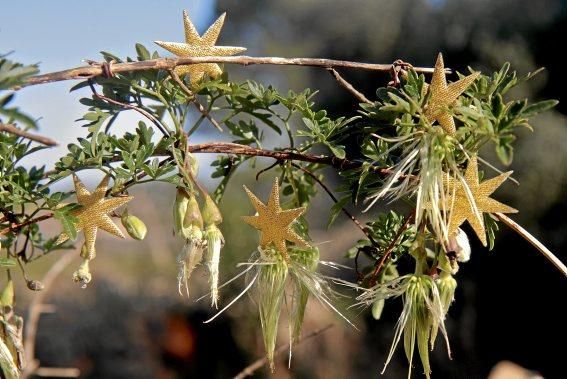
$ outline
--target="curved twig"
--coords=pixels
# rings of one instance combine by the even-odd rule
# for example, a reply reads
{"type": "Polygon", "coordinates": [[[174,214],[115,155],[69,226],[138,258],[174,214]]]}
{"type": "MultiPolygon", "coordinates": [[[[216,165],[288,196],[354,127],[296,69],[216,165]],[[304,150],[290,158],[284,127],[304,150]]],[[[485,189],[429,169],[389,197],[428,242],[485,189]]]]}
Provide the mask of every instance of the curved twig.
{"type": "Polygon", "coordinates": [[[497,218],[504,223],[533,246],[548,260],[560,271],[561,271],[563,275],[567,277],[567,266],[556,256],[537,239],[526,230],[520,225],[505,215],[501,213],[493,213],[497,218]]]}

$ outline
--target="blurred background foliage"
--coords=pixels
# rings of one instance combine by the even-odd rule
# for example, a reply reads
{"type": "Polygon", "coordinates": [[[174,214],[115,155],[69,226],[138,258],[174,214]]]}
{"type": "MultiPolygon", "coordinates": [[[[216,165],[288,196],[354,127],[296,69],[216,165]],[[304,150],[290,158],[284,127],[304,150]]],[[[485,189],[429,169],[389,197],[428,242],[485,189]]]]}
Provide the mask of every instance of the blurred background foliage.
{"type": "MultiPolygon", "coordinates": [[[[249,55],[298,57],[304,56],[388,63],[400,58],[418,66],[432,66],[438,51],[444,54],[446,66],[465,72],[467,65],[488,72],[499,68],[507,60],[521,75],[544,65],[545,72],[517,89],[513,97],[552,98],[560,100],[559,106],[534,120],[535,132],[523,131],[517,144],[512,169],[521,186],[507,185],[497,194],[500,200],[521,211],[515,218],[565,261],[567,244],[567,123],[562,93],[566,81],[560,41],[567,25],[566,0],[402,0],[398,1],[376,0],[268,0],[218,0],[217,8],[230,14],[219,43],[247,45],[249,55]]],[[[49,301],[56,305],[57,313],[44,315],[40,321],[36,354],[44,366],[77,366],[88,377],[193,377],[224,378],[235,374],[263,353],[257,317],[252,301],[237,302],[225,316],[210,324],[201,324],[211,313],[206,301],[197,303],[177,296],[175,258],[182,244],[172,236],[171,209],[175,195],[173,188],[157,184],[149,190],[132,190],[137,199],[129,209],[148,224],[149,234],[145,242],[117,241],[101,234],[100,253],[91,267],[97,279],[84,291],[70,283],[72,267],[59,279],[49,301]]],[[[450,310],[447,323],[454,359],[449,361],[442,346],[431,355],[434,378],[484,378],[498,361],[511,360],[551,378],[563,375],[567,311],[562,305],[567,288],[566,280],[528,244],[503,226],[492,252],[483,249],[475,238],[471,238],[473,251],[471,263],[461,267],[455,305],[450,310]]],[[[401,304],[387,304],[382,320],[374,321],[368,312],[350,314],[362,331],[356,332],[316,304],[309,304],[304,333],[333,321],[336,327],[296,348],[290,372],[285,367],[286,359],[280,357],[274,378],[375,378],[383,366],[401,304]]],[[[291,67],[229,66],[230,78],[236,81],[252,78],[283,90],[320,89],[316,102],[334,116],[356,115],[357,103],[324,70],[291,67]]],[[[257,234],[239,220],[240,215],[251,213],[240,185],[244,183],[265,197],[272,178],[264,173],[256,183],[254,170],[242,171],[229,186],[221,207],[225,220],[221,227],[226,238],[221,274],[226,279],[238,272],[234,264],[246,259],[256,244],[257,234]]],[[[341,215],[330,231],[324,229],[330,202],[322,192],[308,210],[312,238],[321,244],[322,259],[343,262],[346,251],[360,236],[358,230],[341,215]]],[[[385,85],[390,78],[380,73],[345,71],[340,72],[371,100],[377,87],[385,85]]],[[[398,351],[385,376],[394,378],[406,376],[407,365],[403,352],[398,351]]],[[[206,277],[196,274],[192,294],[206,293],[206,277]]],[[[224,304],[243,286],[237,281],[222,293],[224,304]]],[[[39,278],[56,256],[38,264],[30,274],[39,278]]],[[[19,312],[24,311],[32,295],[20,288],[19,312]]],[[[256,171],[272,162],[258,160],[256,171]]],[[[270,376],[266,370],[259,370],[256,377],[270,376]]],[[[484,154],[496,162],[490,147],[484,154]]],[[[219,137],[212,134],[198,137],[210,140],[219,137]]],[[[211,159],[201,156],[202,168],[211,159]]],[[[354,273],[345,272],[345,276],[354,281],[354,273]]],[[[372,218],[375,213],[361,215],[362,219],[372,218]]],[[[209,189],[215,188],[215,182],[208,180],[209,189]]],[[[203,179],[211,172],[202,170],[203,179]]],[[[267,144],[278,145],[278,139],[267,144]]]]}

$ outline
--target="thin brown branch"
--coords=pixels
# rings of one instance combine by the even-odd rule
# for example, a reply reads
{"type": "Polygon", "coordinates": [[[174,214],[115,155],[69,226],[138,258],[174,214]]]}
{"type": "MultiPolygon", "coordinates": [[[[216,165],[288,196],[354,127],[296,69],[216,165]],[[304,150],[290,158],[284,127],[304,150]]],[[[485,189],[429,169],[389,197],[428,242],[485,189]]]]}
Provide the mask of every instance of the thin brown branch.
{"type": "Polygon", "coordinates": [[[370,100],[365,97],[365,95],[358,91],[333,68],[327,68],[327,70],[339,84],[354,96],[359,102],[364,103],[372,103],[370,100]]]}
{"type": "Polygon", "coordinates": [[[0,231],[0,235],[3,235],[11,231],[17,230],[29,225],[45,220],[52,218],[54,215],[53,213],[50,213],[43,215],[26,221],[22,223],[12,225],[3,229],[0,231]]]}
{"type": "Polygon", "coordinates": [[[80,370],[76,368],[71,368],[49,367],[38,367],[34,373],[34,375],[41,377],[69,378],[76,378],[80,376],[80,370]]]}
{"type": "Polygon", "coordinates": [[[35,357],[35,348],[36,338],[39,320],[41,315],[42,305],[52,285],[56,279],[64,270],[78,255],[75,251],[64,254],[47,272],[43,278],[42,283],[45,285],[43,291],[36,293],[31,302],[28,309],[25,332],[24,343],[26,358],[28,365],[20,378],[28,378],[38,369],[39,363],[35,357]]]}
{"type": "Polygon", "coordinates": [[[144,116],[148,119],[161,131],[164,136],[169,136],[169,134],[163,127],[159,121],[155,117],[145,110],[131,104],[121,102],[110,98],[105,96],[98,93],[95,88],[92,81],[89,80],[89,86],[94,96],[108,103],[120,106],[121,107],[134,110],[138,112],[144,116]]]}
{"type": "MultiPolygon", "coordinates": [[[[340,67],[353,69],[368,70],[384,72],[391,72],[392,64],[378,64],[358,62],[316,58],[292,58],[270,57],[230,56],[208,56],[206,57],[164,58],[136,62],[116,63],[112,63],[112,73],[117,74],[121,73],[151,70],[171,70],[178,66],[183,65],[202,63],[215,63],[238,64],[246,66],[259,64],[303,66],[327,68],[335,68],[340,67]]],[[[39,75],[28,78],[23,86],[27,86],[67,80],[82,80],[97,77],[105,74],[103,64],[95,65],[83,66],[61,71],[39,75]]],[[[421,73],[432,73],[434,68],[413,67],[415,71],[421,73]]],[[[449,74],[452,71],[446,70],[449,74]]]]}
{"type": "Polygon", "coordinates": [[[381,271],[387,259],[389,258],[396,246],[396,245],[404,232],[409,226],[415,215],[415,211],[412,211],[405,219],[404,223],[402,225],[398,230],[396,234],[384,252],[380,260],[376,263],[370,280],[369,285],[372,286],[376,283],[377,276],[381,271]]]}
{"type": "MultiPolygon", "coordinates": [[[[341,207],[342,212],[356,225],[369,240],[374,246],[379,246],[370,233],[367,228],[364,227],[361,222],[344,207],[341,207]]],[[[314,173],[307,169],[297,164],[293,163],[292,162],[292,166],[299,169],[308,175],[320,185],[334,202],[338,204],[338,200],[332,192],[314,173]]]]}
{"type": "Polygon", "coordinates": [[[27,139],[36,142],[40,143],[47,146],[57,146],[58,144],[56,141],[47,137],[31,133],[24,130],[18,128],[14,125],[10,124],[0,124],[0,132],[4,131],[27,139]]]}
{"type": "MultiPolygon", "coordinates": [[[[267,362],[267,358],[263,357],[255,361],[251,364],[245,368],[239,373],[232,378],[235,379],[243,379],[254,374],[256,370],[257,370],[264,366],[267,362]]],[[[334,326],[334,324],[329,324],[319,329],[317,329],[299,339],[295,345],[298,345],[304,342],[325,332],[334,326]]],[[[289,345],[286,344],[279,347],[274,351],[274,356],[278,356],[288,351],[289,351],[289,345]]]]}
{"type": "Polygon", "coordinates": [[[567,266],[538,240],[520,225],[505,215],[501,213],[494,213],[495,216],[523,238],[527,241],[533,246],[560,271],[567,277],[567,266]]]}
{"type": "Polygon", "coordinates": [[[220,125],[210,114],[201,103],[197,100],[196,96],[185,84],[173,70],[169,70],[170,75],[173,79],[187,95],[193,99],[192,102],[196,108],[202,115],[208,119],[210,123],[220,131],[222,131],[222,127],[220,125]]]}
{"type": "MultiPolygon", "coordinates": [[[[332,166],[338,169],[350,169],[362,166],[359,162],[339,158],[332,156],[321,156],[290,151],[275,151],[256,148],[240,144],[224,142],[211,142],[201,144],[189,145],[188,150],[192,153],[218,153],[253,156],[261,156],[268,157],[283,161],[293,160],[314,163],[318,163],[332,166]]],[[[374,171],[385,175],[391,172],[388,168],[376,168],[374,171]]]]}

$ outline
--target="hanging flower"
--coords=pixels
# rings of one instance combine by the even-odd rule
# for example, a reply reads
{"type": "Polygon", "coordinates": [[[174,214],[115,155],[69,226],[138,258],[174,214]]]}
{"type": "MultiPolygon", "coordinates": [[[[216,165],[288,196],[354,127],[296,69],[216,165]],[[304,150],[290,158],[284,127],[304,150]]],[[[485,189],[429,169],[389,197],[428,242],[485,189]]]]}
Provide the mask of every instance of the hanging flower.
{"type": "Polygon", "coordinates": [[[404,341],[404,348],[409,364],[408,378],[411,377],[413,358],[416,346],[427,378],[429,378],[431,370],[429,359],[428,344],[432,347],[438,330],[440,330],[445,339],[449,356],[451,355],[448,339],[444,324],[445,312],[439,290],[433,278],[427,275],[413,274],[400,277],[390,282],[377,285],[367,290],[357,298],[360,305],[370,305],[378,299],[385,299],[399,296],[403,296],[403,310],[397,322],[393,341],[382,374],[385,371],[402,336],[404,341]]]}
{"type": "Polygon", "coordinates": [[[221,249],[224,243],[224,238],[218,227],[214,224],[207,226],[204,233],[204,238],[206,242],[207,252],[206,258],[210,276],[209,283],[210,281],[211,303],[213,307],[218,308],[219,293],[219,289],[218,285],[219,281],[219,266],[221,249]]]}
{"type": "Polygon", "coordinates": [[[209,281],[210,285],[211,303],[213,307],[218,308],[219,292],[219,266],[221,249],[224,243],[224,238],[217,225],[222,222],[222,216],[217,206],[210,196],[206,194],[202,213],[203,221],[205,225],[204,238],[207,250],[206,260],[210,275],[209,281]]]}
{"type": "Polygon", "coordinates": [[[203,256],[203,249],[204,243],[202,230],[195,226],[188,227],[186,232],[188,236],[177,258],[178,268],[178,290],[181,296],[184,288],[187,296],[189,299],[189,280],[194,269],[201,263],[203,256]]]}
{"type": "Polygon", "coordinates": [[[290,307],[285,309],[289,311],[290,345],[290,358],[292,344],[297,341],[300,335],[306,308],[309,297],[314,297],[322,304],[335,312],[354,327],[354,325],[331,303],[335,293],[331,288],[329,279],[317,272],[316,269],[320,263],[318,248],[304,249],[290,249],[289,260],[286,260],[280,252],[272,248],[260,249],[251,256],[249,262],[240,265],[249,267],[227,282],[223,286],[246,274],[246,285],[243,291],[238,295],[226,306],[206,322],[211,322],[233,304],[246,293],[251,290],[258,305],[263,338],[265,346],[266,356],[273,371],[274,365],[273,361],[279,321],[282,305],[286,303],[285,299],[289,298],[290,307]]]}

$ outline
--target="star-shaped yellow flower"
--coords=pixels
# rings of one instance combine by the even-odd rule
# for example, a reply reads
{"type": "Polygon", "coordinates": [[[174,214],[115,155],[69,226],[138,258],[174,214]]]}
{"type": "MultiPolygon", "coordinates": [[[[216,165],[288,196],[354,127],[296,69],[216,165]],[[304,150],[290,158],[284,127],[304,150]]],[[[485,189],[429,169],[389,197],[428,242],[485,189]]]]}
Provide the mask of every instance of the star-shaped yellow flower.
{"type": "Polygon", "coordinates": [[[300,237],[297,233],[293,231],[291,226],[292,222],[305,212],[305,207],[286,210],[282,210],[279,203],[279,185],[276,177],[267,204],[262,203],[245,185],[244,188],[258,214],[254,216],[242,216],[243,220],[257,229],[261,231],[260,242],[260,247],[266,247],[272,242],[277,251],[287,258],[286,240],[295,243],[300,246],[306,248],[310,247],[308,243],[300,237]]]}
{"type": "Polygon", "coordinates": [[[477,158],[474,155],[469,162],[464,177],[466,183],[474,200],[474,206],[470,201],[465,187],[462,182],[457,179],[451,179],[448,186],[451,199],[448,201],[453,204],[449,204],[450,213],[448,229],[449,235],[456,236],[459,226],[466,220],[467,220],[485,247],[487,244],[486,233],[482,214],[499,212],[504,213],[515,213],[518,211],[489,197],[510,175],[513,172],[504,173],[493,178],[479,183],[477,158]]]}
{"type": "MultiPolygon", "coordinates": [[[[225,19],[226,13],[224,13],[216,20],[201,37],[190,19],[187,12],[183,12],[184,19],[185,37],[186,43],[182,43],[155,41],[155,43],[167,50],[180,57],[220,56],[228,56],[240,53],[247,49],[242,47],[222,46],[215,46],[225,19]]],[[[205,74],[212,78],[216,78],[223,73],[219,65],[214,63],[203,63],[176,67],[175,72],[181,76],[189,73],[190,79],[190,85],[194,88],[203,78],[205,74]]]]}
{"type": "MultiPolygon", "coordinates": [[[[89,256],[94,256],[95,252],[95,243],[98,227],[118,237],[125,238],[120,229],[113,222],[108,214],[134,198],[131,196],[104,198],[106,193],[109,181],[109,176],[105,176],[92,194],[86,188],[77,176],[73,174],[73,178],[77,199],[77,201],[82,207],[72,212],[72,215],[79,219],[75,227],[77,231],[84,231],[86,249],[89,256]]],[[[66,233],[62,233],[55,244],[59,244],[69,239],[69,237],[66,233]]]]}
{"type": "Polygon", "coordinates": [[[453,83],[447,84],[442,54],[439,52],[436,63],[431,83],[428,87],[430,92],[430,97],[425,111],[425,115],[430,122],[437,121],[447,134],[452,135],[456,134],[456,128],[454,120],[448,109],[455,101],[474,81],[480,74],[480,72],[476,72],[461,79],[453,83]]]}

